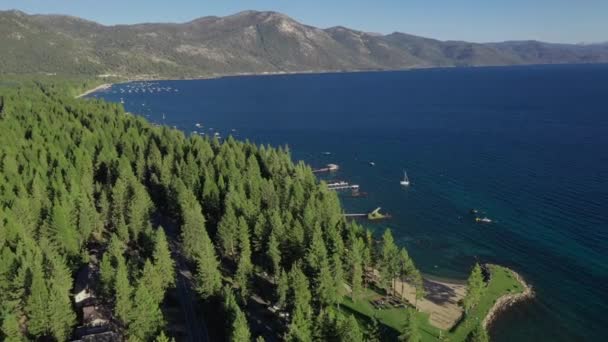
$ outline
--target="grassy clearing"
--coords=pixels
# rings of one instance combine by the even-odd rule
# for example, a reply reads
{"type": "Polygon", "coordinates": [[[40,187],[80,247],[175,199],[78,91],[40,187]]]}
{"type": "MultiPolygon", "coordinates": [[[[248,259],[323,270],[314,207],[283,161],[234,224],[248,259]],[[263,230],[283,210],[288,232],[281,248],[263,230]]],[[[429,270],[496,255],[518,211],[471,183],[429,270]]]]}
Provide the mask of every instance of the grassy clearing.
{"type": "MultiPolygon", "coordinates": [[[[467,336],[485,317],[494,304],[502,295],[522,292],[524,288],[507,268],[491,264],[490,268],[492,275],[491,279],[478,305],[454,328],[449,332],[443,332],[451,342],[465,341],[467,336]]],[[[339,308],[344,312],[355,315],[363,327],[367,327],[371,321],[371,317],[375,316],[381,326],[382,333],[387,340],[394,340],[398,335],[404,323],[405,308],[398,308],[377,310],[371,303],[372,300],[382,297],[383,295],[368,288],[359,300],[353,302],[350,298],[345,297],[339,308]]],[[[429,324],[428,313],[418,312],[417,314],[423,342],[432,341],[437,341],[441,330],[429,324]]]]}
{"type": "Polygon", "coordinates": [[[509,294],[519,293],[524,291],[524,287],[514,276],[510,270],[504,267],[494,265],[490,265],[490,268],[492,276],[478,305],[468,313],[465,320],[460,323],[450,334],[450,341],[464,341],[467,335],[474,329],[478,322],[482,322],[489,311],[494,304],[502,295],[509,294]]]}

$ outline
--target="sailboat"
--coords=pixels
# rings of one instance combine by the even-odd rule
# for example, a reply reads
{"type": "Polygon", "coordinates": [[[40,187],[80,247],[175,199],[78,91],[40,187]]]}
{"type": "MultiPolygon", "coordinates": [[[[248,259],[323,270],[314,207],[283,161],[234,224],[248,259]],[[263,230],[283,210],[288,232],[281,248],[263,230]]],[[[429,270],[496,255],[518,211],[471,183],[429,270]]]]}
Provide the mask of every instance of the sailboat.
{"type": "Polygon", "coordinates": [[[404,176],[403,180],[400,181],[400,184],[403,186],[409,186],[410,184],[410,183],[409,179],[405,170],[404,171],[404,176]]]}

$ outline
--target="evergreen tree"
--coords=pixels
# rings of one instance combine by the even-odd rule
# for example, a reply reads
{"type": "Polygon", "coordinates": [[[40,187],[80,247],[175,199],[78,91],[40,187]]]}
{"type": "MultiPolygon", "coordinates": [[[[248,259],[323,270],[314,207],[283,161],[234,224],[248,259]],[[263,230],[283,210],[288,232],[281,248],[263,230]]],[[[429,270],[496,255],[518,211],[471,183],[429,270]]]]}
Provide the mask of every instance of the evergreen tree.
{"type": "Polygon", "coordinates": [[[15,313],[6,313],[3,318],[2,321],[1,331],[4,336],[0,335],[5,342],[21,342],[26,341],[21,331],[19,322],[18,317],[15,313]]]}
{"type": "Polygon", "coordinates": [[[398,249],[394,242],[392,234],[390,230],[386,229],[382,237],[381,261],[380,270],[381,275],[381,279],[388,293],[389,289],[393,287],[393,281],[395,276],[398,272],[398,249]]]}
{"type": "Polygon", "coordinates": [[[220,222],[218,226],[218,240],[220,244],[221,250],[224,256],[233,256],[236,252],[238,241],[238,219],[236,215],[235,211],[229,201],[227,205],[226,211],[220,222]]]}
{"type": "Polygon", "coordinates": [[[277,285],[277,305],[280,307],[284,307],[287,302],[287,297],[289,289],[289,281],[287,273],[283,270],[281,270],[280,273],[277,285]]]}
{"type": "Polygon", "coordinates": [[[168,338],[165,334],[165,333],[161,331],[161,333],[156,337],[154,341],[157,342],[175,342],[175,339],[173,338],[168,338]]]}
{"type": "Polygon", "coordinates": [[[281,254],[278,241],[273,231],[272,231],[269,238],[268,243],[267,255],[270,260],[272,267],[272,274],[275,276],[275,282],[277,278],[281,269],[281,254]]]}
{"type": "Polygon", "coordinates": [[[221,287],[221,274],[218,268],[219,264],[216,257],[215,250],[206,232],[202,238],[202,244],[200,254],[197,258],[197,272],[195,276],[197,287],[196,289],[200,296],[204,299],[217,293],[221,287]]]}
{"type": "Polygon", "coordinates": [[[49,332],[50,321],[49,323],[49,310],[48,305],[49,299],[49,295],[42,266],[42,257],[36,257],[36,262],[32,265],[31,274],[32,281],[26,306],[26,310],[28,318],[27,328],[29,333],[34,336],[39,337],[47,335],[49,332]]]}
{"type": "Polygon", "coordinates": [[[117,263],[117,269],[115,279],[115,290],[116,296],[114,312],[117,317],[126,325],[128,325],[130,321],[132,309],[131,296],[132,291],[124,258],[120,256],[117,263]]]}
{"type": "Polygon", "coordinates": [[[251,342],[251,336],[245,315],[240,309],[235,314],[235,318],[233,322],[231,336],[230,340],[234,342],[251,342]]]}
{"type": "Polygon", "coordinates": [[[158,303],[152,294],[148,289],[147,284],[141,283],[136,290],[133,303],[134,307],[130,315],[130,322],[128,331],[130,336],[143,341],[148,340],[155,335],[162,323],[162,314],[158,303]]]}
{"type": "Polygon", "coordinates": [[[467,291],[464,299],[463,300],[465,311],[468,312],[477,305],[482,295],[485,285],[480,265],[476,263],[467,282],[467,291]]]}
{"type": "Polygon", "coordinates": [[[285,339],[288,341],[312,341],[312,335],[310,321],[311,321],[312,309],[310,306],[311,296],[308,280],[297,264],[294,264],[290,273],[291,290],[292,294],[291,297],[291,322],[288,328],[288,332],[285,339]]]}
{"type": "Polygon", "coordinates": [[[480,322],[470,334],[468,341],[471,342],[489,342],[489,338],[488,334],[486,330],[480,322]]]}
{"type": "Polygon", "coordinates": [[[351,290],[351,298],[356,302],[358,298],[362,291],[363,271],[363,255],[365,246],[363,241],[356,237],[352,240],[351,247],[350,260],[351,268],[350,272],[351,290]]]}
{"type": "Polygon", "coordinates": [[[51,334],[59,341],[65,341],[70,335],[73,327],[76,322],[76,314],[72,311],[71,302],[68,294],[69,292],[69,288],[63,288],[53,280],[50,290],[50,296],[48,305],[49,307],[49,319],[51,334]]]}
{"type": "Polygon", "coordinates": [[[156,303],[160,304],[164,297],[166,280],[163,279],[163,275],[159,273],[157,269],[152,263],[149,259],[145,261],[144,266],[141,277],[139,281],[139,285],[145,284],[151,296],[156,303]]]}
{"type": "Polygon", "coordinates": [[[110,295],[112,290],[114,289],[114,279],[116,271],[112,264],[112,257],[109,252],[105,252],[101,260],[99,272],[100,272],[100,280],[101,284],[100,285],[102,292],[106,295],[110,295]]]}
{"type": "Polygon", "coordinates": [[[348,318],[342,320],[341,327],[340,337],[341,341],[348,342],[353,342],[364,341],[364,337],[359,326],[356,319],[353,315],[349,315],[348,318]]]}
{"type": "Polygon", "coordinates": [[[164,292],[167,288],[175,285],[175,263],[171,256],[171,254],[163,227],[159,227],[155,235],[154,251],[153,254],[154,266],[163,281],[162,287],[164,292]]]}
{"type": "Polygon", "coordinates": [[[413,309],[407,309],[406,313],[405,322],[399,336],[399,341],[412,342],[421,342],[421,336],[419,331],[418,322],[413,309]]]}
{"type": "Polygon", "coordinates": [[[248,294],[249,280],[250,275],[253,270],[253,266],[251,260],[251,252],[248,227],[243,217],[239,218],[239,246],[240,252],[235,276],[235,280],[240,289],[241,299],[245,300],[248,294]]]}
{"type": "Polygon", "coordinates": [[[79,242],[78,244],[79,236],[71,220],[69,211],[63,203],[55,203],[52,209],[51,218],[51,229],[54,234],[53,238],[55,242],[59,244],[66,253],[71,256],[77,255],[79,251],[79,242]]]}
{"type": "Polygon", "coordinates": [[[381,336],[379,324],[377,319],[374,314],[371,318],[371,321],[368,327],[368,328],[366,336],[366,341],[369,342],[380,342],[381,340],[381,336]]]}

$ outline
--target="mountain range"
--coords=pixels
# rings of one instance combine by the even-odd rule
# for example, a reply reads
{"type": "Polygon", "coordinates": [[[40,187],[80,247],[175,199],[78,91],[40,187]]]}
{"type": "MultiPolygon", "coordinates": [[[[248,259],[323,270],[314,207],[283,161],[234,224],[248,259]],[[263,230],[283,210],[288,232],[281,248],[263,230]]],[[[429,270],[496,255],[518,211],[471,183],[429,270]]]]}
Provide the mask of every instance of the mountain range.
{"type": "Polygon", "coordinates": [[[334,71],[389,70],[435,67],[479,66],[572,63],[608,63],[608,44],[557,44],[534,41],[512,41],[496,43],[475,43],[460,41],[443,41],[396,32],[385,35],[365,32],[339,26],[323,29],[303,24],[281,13],[272,12],[246,11],[224,17],[208,16],[184,23],[153,23],[107,26],[75,17],[58,15],[31,15],[15,10],[0,12],[0,73],[47,73],[101,75],[150,78],[175,77],[197,77],[249,73],[309,72],[334,71]]]}

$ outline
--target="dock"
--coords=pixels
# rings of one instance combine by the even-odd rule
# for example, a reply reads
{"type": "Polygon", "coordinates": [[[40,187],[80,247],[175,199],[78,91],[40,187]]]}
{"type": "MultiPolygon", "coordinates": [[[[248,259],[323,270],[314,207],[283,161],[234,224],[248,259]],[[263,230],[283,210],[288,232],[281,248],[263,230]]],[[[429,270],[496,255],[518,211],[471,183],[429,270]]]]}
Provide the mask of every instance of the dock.
{"type": "Polygon", "coordinates": [[[390,214],[382,213],[380,213],[380,207],[377,208],[369,213],[344,213],[343,216],[346,217],[365,217],[369,220],[380,220],[392,218],[390,214]]]}
{"type": "Polygon", "coordinates": [[[349,184],[348,182],[340,181],[341,182],[328,183],[327,186],[329,190],[351,190],[356,191],[359,189],[359,185],[355,184],[349,184]]]}
{"type": "Polygon", "coordinates": [[[326,172],[331,172],[336,171],[339,169],[339,165],[335,164],[327,164],[325,168],[316,169],[311,172],[315,173],[326,172]]]}

